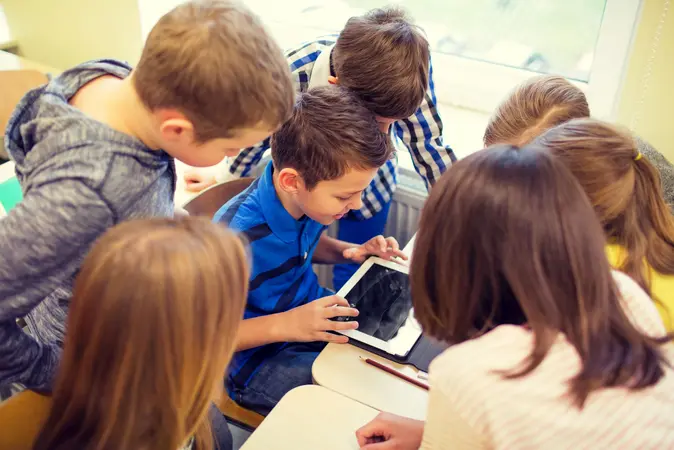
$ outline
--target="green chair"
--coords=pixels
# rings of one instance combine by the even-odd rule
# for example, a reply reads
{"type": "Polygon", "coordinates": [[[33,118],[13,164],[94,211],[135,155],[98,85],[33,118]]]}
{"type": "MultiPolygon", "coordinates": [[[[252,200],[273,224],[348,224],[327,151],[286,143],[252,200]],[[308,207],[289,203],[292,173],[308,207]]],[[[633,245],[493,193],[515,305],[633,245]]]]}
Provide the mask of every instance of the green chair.
{"type": "Polygon", "coordinates": [[[13,208],[22,198],[22,192],[18,181],[15,177],[0,183],[0,204],[5,211],[7,212],[13,208]]]}

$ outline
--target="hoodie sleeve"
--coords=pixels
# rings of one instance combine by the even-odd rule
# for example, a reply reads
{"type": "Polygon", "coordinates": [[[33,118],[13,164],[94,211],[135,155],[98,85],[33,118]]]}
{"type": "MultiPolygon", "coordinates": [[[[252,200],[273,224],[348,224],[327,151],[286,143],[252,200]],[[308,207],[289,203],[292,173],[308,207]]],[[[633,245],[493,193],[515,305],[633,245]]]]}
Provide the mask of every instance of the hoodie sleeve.
{"type": "Polygon", "coordinates": [[[48,387],[58,362],[60,349],[40,343],[23,332],[16,324],[17,319],[24,316],[72,277],[67,263],[82,258],[82,247],[88,247],[115,222],[113,213],[101,197],[82,180],[61,178],[30,190],[23,199],[8,215],[0,220],[0,311],[0,385],[17,382],[36,389],[48,387]]]}

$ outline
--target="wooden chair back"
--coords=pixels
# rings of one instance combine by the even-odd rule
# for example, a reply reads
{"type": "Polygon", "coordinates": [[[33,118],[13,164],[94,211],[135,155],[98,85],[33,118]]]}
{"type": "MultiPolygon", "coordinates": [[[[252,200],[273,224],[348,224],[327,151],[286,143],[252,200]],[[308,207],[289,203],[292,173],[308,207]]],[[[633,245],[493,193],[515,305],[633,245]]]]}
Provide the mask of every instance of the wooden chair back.
{"type": "Polygon", "coordinates": [[[186,204],[183,208],[192,216],[206,216],[212,218],[219,209],[227,202],[250,186],[255,179],[251,177],[235,180],[215,185],[205,190],[186,204]]]}

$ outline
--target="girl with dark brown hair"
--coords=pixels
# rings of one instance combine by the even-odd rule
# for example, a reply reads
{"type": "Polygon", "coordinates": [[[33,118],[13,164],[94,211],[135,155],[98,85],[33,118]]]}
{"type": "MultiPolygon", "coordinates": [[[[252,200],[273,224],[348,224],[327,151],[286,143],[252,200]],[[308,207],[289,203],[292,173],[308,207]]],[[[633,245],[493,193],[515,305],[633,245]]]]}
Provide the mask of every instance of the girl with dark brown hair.
{"type": "Polygon", "coordinates": [[[116,227],[102,237],[87,257],[77,278],[69,312],[63,356],[46,420],[34,445],[34,450],[111,450],[132,449],[137,450],[212,449],[214,444],[207,412],[217,394],[221,392],[225,370],[233,352],[237,330],[242,317],[248,282],[248,272],[245,248],[238,237],[223,227],[204,219],[191,218],[182,220],[156,219],[127,222],[116,227]]]}
{"type": "Polygon", "coordinates": [[[612,272],[604,252],[605,237],[589,200],[567,167],[544,149],[530,145],[524,148],[501,146],[478,152],[452,166],[432,191],[422,215],[411,266],[412,293],[416,316],[427,335],[454,344],[432,363],[429,378],[431,389],[426,423],[383,414],[356,433],[362,449],[493,449],[626,448],[659,449],[674,446],[674,369],[674,348],[650,299],[632,279],[618,272],[612,272]]]}
{"type": "Polygon", "coordinates": [[[611,264],[631,277],[653,297],[668,330],[674,332],[674,218],[664,200],[657,170],[640,152],[637,144],[630,133],[603,122],[591,119],[576,119],[547,131],[534,142],[547,149],[563,161],[576,177],[589,197],[604,229],[609,243],[607,250],[611,264]]]}

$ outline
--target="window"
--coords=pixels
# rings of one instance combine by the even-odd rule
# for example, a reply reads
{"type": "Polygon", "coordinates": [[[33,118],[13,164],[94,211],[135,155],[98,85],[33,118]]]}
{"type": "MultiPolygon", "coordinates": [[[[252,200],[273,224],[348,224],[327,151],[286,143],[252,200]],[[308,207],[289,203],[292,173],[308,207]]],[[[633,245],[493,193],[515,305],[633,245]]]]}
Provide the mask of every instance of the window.
{"type": "Polygon", "coordinates": [[[0,5],[0,44],[8,42],[11,40],[11,35],[5,14],[2,5],[0,5]]]}
{"type": "MultiPolygon", "coordinates": [[[[397,4],[407,9],[425,30],[432,46],[436,83],[439,101],[484,112],[491,111],[513,86],[536,73],[559,74],[571,79],[587,92],[595,115],[607,118],[613,117],[616,100],[640,5],[637,0],[399,0],[397,4]]],[[[268,0],[250,0],[245,3],[259,13],[285,48],[323,34],[338,32],[348,18],[388,3],[380,0],[289,0],[281,3],[268,0]]]]}
{"type": "MultiPolygon", "coordinates": [[[[321,35],[339,32],[348,18],[374,8],[393,3],[407,9],[427,34],[433,53],[434,78],[440,111],[444,119],[446,139],[460,157],[481,148],[481,138],[489,114],[514,86],[537,73],[560,74],[575,82],[588,96],[594,116],[613,120],[625,66],[640,8],[640,0],[287,0],[282,2],[269,0],[246,0],[245,4],[260,15],[282,47],[288,48],[321,35]]],[[[143,32],[147,34],[159,16],[183,0],[139,0],[143,32]]],[[[400,166],[412,169],[412,163],[407,152],[399,152],[400,166]]]]}

